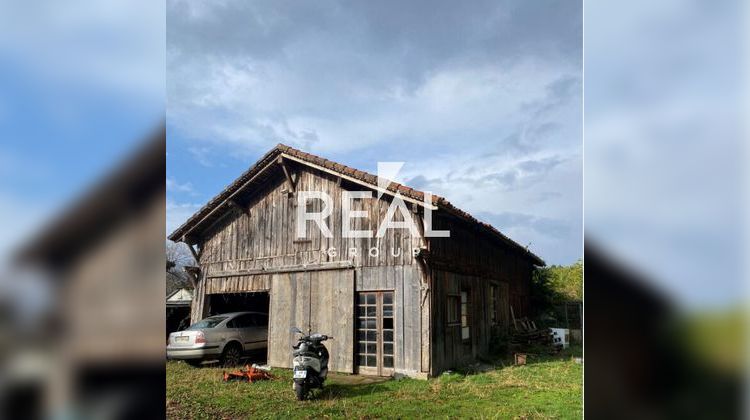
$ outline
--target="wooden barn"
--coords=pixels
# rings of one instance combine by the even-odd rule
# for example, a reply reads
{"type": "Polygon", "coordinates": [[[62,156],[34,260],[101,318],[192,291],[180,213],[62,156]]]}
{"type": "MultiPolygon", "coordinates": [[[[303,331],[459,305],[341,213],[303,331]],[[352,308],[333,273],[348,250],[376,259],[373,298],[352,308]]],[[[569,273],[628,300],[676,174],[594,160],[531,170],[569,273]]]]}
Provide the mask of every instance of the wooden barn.
{"type": "MultiPolygon", "coordinates": [[[[168,238],[189,244],[200,266],[190,271],[197,277],[191,316],[193,322],[211,314],[239,310],[269,311],[268,363],[277,367],[291,367],[291,325],[335,336],[329,343],[332,371],[386,376],[399,373],[415,377],[428,377],[471,361],[489,351],[491,338],[508,330],[511,307],[516,317],[526,316],[529,309],[529,287],[533,266],[543,266],[545,262],[489,225],[478,220],[437,195],[425,204],[424,193],[392,182],[387,188],[379,187],[376,176],[279,144],[178,228],[168,238]],[[342,235],[343,195],[344,191],[373,191],[372,197],[347,200],[352,211],[361,212],[349,219],[351,230],[377,231],[397,193],[403,199],[407,213],[420,229],[387,229],[383,237],[349,238],[342,235]],[[333,236],[324,235],[313,220],[304,222],[304,236],[297,233],[298,197],[305,191],[319,191],[330,195],[333,208],[325,220],[333,236]],[[433,230],[450,230],[450,237],[427,238],[422,223],[430,208],[433,230]]],[[[330,210],[321,199],[304,199],[305,212],[313,213],[330,210]]],[[[393,221],[404,221],[406,217],[396,210],[393,221]]]]}

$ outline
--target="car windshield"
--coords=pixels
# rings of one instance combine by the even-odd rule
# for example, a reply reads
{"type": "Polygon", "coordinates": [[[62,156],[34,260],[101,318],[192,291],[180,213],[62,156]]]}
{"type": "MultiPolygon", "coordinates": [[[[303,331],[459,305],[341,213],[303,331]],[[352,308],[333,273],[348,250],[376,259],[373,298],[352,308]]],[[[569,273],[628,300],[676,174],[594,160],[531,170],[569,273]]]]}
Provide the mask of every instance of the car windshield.
{"type": "Polygon", "coordinates": [[[194,330],[208,328],[213,328],[223,321],[227,319],[227,317],[209,317],[194,324],[189,327],[188,330],[194,330]]]}

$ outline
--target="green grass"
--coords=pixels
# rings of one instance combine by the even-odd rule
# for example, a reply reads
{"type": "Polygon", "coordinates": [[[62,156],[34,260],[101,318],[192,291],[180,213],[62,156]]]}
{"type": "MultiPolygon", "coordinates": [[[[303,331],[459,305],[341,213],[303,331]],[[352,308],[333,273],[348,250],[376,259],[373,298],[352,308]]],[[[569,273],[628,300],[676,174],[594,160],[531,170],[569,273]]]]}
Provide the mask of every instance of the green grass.
{"type": "Polygon", "coordinates": [[[346,377],[331,374],[324,390],[315,394],[314,400],[299,402],[294,399],[290,370],[274,369],[275,380],[254,383],[238,382],[224,383],[221,379],[222,368],[205,367],[197,369],[180,362],[167,362],[167,412],[169,418],[286,418],[426,418],[430,417],[513,418],[582,418],[582,365],[572,362],[569,352],[556,358],[531,359],[529,365],[499,367],[483,373],[465,375],[457,373],[445,374],[431,380],[402,379],[370,384],[345,384],[346,377]]]}

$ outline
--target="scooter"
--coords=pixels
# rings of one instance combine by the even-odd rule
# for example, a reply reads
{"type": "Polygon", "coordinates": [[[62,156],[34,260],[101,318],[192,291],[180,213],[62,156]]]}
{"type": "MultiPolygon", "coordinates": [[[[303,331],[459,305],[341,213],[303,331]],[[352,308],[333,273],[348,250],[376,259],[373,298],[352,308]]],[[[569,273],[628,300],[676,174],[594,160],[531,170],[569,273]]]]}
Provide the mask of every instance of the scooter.
{"type": "Polygon", "coordinates": [[[294,388],[297,400],[302,400],[306,399],[313,388],[323,388],[323,384],[327,376],[329,355],[328,351],[322,342],[334,338],[329,336],[317,333],[305,335],[299,328],[293,327],[290,332],[301,334],[296,345],[293,345],[293,374],[294,388]]]}

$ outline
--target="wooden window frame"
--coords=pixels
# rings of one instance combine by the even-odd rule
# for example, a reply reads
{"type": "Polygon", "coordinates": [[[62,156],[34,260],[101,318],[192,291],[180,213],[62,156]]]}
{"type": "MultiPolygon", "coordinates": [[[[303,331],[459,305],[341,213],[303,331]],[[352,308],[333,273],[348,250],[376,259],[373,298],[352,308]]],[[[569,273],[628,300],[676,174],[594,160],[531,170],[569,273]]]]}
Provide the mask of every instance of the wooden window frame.
{"type": "Polygon", "coordinates": [[[470,344],[472,339],[472,322],[471,311],[472,307],[471,288],[462,288],[460,292],[459,299],[459,316],[460,334],[463,344],[470,344]],[[465,302],[466,312],[465,314],[466,318],[466,325],[463,324],[463,319],[464,314],[463,312],[464,304],[461,300],[462,296],[465,292],[466,296],[466,304],[465,302]],[[466,338],[463,337],[463,332],[464,328],[468,328],[468,337],[466,338]]]}
{"type": "Polygon", "coordinates": [[[461,324],[461,294],[450,293],[446,295],[446,326],[455,326],[461,324]],[[450,307],[453,306],[454,310],[455,318],[450,318],[451,312],[450,307]]]}
{"type": "MultiPolygon", "coordinates": [[[[396,348],[398,327],[395,322],[396,318],[396,294],[395,290],[370,290],[357,292],[355,307],[368,307],[375,306],[376,310],[374,317],[376,321],[376,339],[374,343],[370,340],[363,340],[368,344],[376,344],[376,354],[368,353],[359,353],[359,343],[361,342],[358,337],[359,328],[355,324],[355,340],[356,346],[354,350],[356,369],[357,373],[366,375],[389,376],[394,373],[397,361],[396,348]],[[365,357],[374,356],[376,361],[376,366],[368,366],[359,364],[359,359],[363,354],[365,357]],[[366,303],[364,304],[359,304],[359,295],[375,294],[375,304],[366,303]],[[390,328],[384,328],[384,318],[393,318],[393,326],[390,328]],[[383,306],[391,306],[392,313],[391,316],[384,316],[383,306]],[[391,354],[386,355],[384,350],[385,344],[392,344],[393,350],[391,354]],[[384,336],[386,330],[390,330],[393,335],[392,340],[385,341],[384,336]],[[385,363],[386,356],[392,359],[392,366],[386,368],[385,363]],[[390,294],[392,298],[391,303],[384,303],[385,294],[390,294]]],[[[358,323],[360,316],[357,314],[358,310],[354,313],[358,323]]],[[[364,318],[373,318],[373,316],[366,316],[364,318]]],[[[365,330],[372,330],[370,327],[365,330]]]]}

